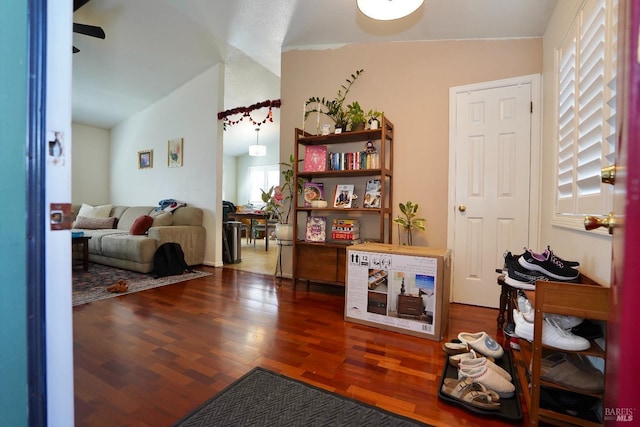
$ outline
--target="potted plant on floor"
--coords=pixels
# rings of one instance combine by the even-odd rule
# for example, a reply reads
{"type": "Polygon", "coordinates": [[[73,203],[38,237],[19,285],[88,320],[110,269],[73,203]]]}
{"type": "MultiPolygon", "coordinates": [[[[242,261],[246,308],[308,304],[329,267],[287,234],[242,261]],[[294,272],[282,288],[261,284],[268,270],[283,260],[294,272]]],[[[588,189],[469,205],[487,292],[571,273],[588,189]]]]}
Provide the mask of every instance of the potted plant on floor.
{"type": "Polygon", "coordinates": [[[268,215],[269,219],[277,221],[275,234],[277,238],[282,241],[293,241],[293,224],[289,224],[289,218],[292,208],[293,192],[296,191],[300,194],[303,192],[304,180],[300,177],[296,183],[294,183],[294,177],[293,164],[295,160],[293,155],[290,155],[289,163],[283,162],[279,164],[285,168],[281,172],[283,176],[283,183],[278,186],[273,186],[268,190],[261,189],[261,200],[266,203],[264,210],[268,215]]]}
{"type": "Polygon", "coordinates": [[[419,206],[417,203],[415,204],[408,200],[406,203],[399,203],[400,210],[403,216],[399,216],[393,219],[393,222],[398,225],[398,240],[401,241],[400,236],[400,229],[404,230],[407,234],[407,245],[412,247],[413,241],[412,236],[414,228],[421,231],[426,231],[425,220],[426,219],[417,217],[417,213],[419,206]]]}

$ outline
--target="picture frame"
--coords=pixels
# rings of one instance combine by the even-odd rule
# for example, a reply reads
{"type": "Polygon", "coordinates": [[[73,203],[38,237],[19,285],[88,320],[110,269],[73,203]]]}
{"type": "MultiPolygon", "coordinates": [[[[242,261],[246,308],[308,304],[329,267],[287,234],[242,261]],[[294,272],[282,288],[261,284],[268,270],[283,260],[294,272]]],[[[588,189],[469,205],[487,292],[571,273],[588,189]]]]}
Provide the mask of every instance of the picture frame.
{"type": "Polygon", "coordinates": [[[336,208],[351,208],[352,204],[352,200],[354,195],[354,184],[338,184],[335,189],[333,207],[336,208]]]}
{"type": "Polygon", "coordinates": [[[176,138],[168,141],[168,167],[179,167],[183,166],[183,138],[176,138]]]}
{"type": "Polygon", "coordinates": [[[138,151],[138,169],[149,169],[153,167],[153,150],[149,149],[148,150],[144,150],[138,151]]]}
{"type": "Polygon", "coordinates": [[[372,179],[367,181],[366,186],[364,200],[363,204],[364,208],[381,208],[381,197],[382,183],[381,179],[372,179]]]}

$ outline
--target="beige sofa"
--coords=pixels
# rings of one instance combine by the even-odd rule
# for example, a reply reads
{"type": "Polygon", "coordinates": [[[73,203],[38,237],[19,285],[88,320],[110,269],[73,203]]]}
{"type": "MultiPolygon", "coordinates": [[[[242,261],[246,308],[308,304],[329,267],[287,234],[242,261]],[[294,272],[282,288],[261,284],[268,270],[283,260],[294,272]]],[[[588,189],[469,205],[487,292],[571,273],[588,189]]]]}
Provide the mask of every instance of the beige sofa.
{"type": "MultiPolygon", "coordinates": [[[[82,231],[84,235],[92,238],[88,241],[90,261],[119,268],[148,273],[153,270],[153,258],[156,248],[167,242],[178,242],[184,251],[186,263],[191,266],[202,264],[204,260],[206,229],[202,226],[203,218],[203,211],[199,208],[188,206],[181,207],[169,214],[161,215],[154,218],[154,222],[145,235],[130,235],[130,230],[135,221],[143,215],[154,216],[158,214],[153,206],[112,206],[109,217],[116,217],[115,228],[92,229],[75,228],[71,231],[82,231]]],[[[79,210],[80,206],[74,206],[74,220],[79,210]]],[[[74,257],[79,256],[79,248],[74,247],[74,257]]]]}

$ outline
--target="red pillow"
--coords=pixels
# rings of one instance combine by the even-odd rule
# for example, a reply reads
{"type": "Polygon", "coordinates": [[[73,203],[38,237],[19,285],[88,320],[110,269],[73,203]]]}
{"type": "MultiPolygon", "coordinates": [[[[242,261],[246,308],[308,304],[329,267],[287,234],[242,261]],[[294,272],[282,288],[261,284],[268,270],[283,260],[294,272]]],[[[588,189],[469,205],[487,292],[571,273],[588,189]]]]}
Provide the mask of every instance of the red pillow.
{"type": "Polygon", "coordinates": [[[143,215],[136,219],[132,225],[130,231],[130,235],[144,235],[148,230],[151,226],[153,222],[153,218],[148,215],[143,215]]]}

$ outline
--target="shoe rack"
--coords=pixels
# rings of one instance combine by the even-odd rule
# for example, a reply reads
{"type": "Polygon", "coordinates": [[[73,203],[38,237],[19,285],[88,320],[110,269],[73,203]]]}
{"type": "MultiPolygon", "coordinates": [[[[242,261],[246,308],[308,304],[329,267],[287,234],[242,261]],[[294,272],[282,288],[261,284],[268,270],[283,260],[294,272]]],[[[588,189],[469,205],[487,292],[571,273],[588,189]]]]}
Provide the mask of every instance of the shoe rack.
{"type": "MultiPolygon", "coordinates": [[[[535,311],[533,344],[519,338],[520,351],[514,351],[513,356],[530,417],[530,425],[535,426],[540,422],[556,425],[602,426],[605,422],[600,423],[587,420],[546,409],[540,407],[540,390],[542,386],[549,388],[577,392],[564,388],[560,385],[541,379],[541,360],[546,347],[541,341],[543,322],[543,313],[550,313],[580,317],[591,320],[608,321],[609,305],[609,288],[601,286],[583,275],[583,283],[576,284],[564,282],[544,281],[537,281],[536,285],[534,305],[535,311]],[[531,365],[531,374],[527,371],[531,365]]],[[[605,359],[605,351],[592,341],[590,349],[577,353],[605,359]]],[[[580,393],[600,399],[604,408],[604,393],[598,394],[584,392],[580,393]]]]}

